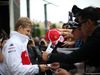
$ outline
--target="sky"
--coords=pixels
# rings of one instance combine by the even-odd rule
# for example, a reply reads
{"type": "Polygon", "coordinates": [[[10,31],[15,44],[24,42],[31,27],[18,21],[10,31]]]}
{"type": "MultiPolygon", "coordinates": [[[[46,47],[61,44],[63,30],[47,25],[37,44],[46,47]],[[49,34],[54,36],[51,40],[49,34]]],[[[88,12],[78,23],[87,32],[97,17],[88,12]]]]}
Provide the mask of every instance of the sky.
{"type": "MultiPolygon", "coordinates": [[[[52,22],[53,23],[58,23],[59,21],[66,22],[68,21],[68,12],[71,11],[71,10],[73,6],[73,5],[77,5],[78,7],[83,9],[84,8],[89,6],[100,7],[100,0],[45,0],[45,1],[43,0],[30,0],[30,18],[33,22],[33,19],[35,21],[39,21],[44,22],[45,18],[44,13],[44,4],[47,4],[47,20],[52,22]],[[50,3],[52,4],[48,4],[46,1],[51,2],[50,3]]],[[[27,16],[26,7],[26,0],[20,0],[20,12],[21,18],[23,16],[27,16]]]]}

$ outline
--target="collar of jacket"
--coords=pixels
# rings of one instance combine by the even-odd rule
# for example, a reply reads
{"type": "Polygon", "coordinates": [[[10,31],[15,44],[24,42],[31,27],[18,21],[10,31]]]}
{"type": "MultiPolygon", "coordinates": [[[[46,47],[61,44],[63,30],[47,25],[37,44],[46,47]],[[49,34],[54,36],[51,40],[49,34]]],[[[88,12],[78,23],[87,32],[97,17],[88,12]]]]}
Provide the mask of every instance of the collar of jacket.
{"type": "Polygon", "coordinates": [[[10,36],[10,37],[15,36],[19,38],[21,42],[26,43],[28,43],[28,37],[27,39],[28,36],[22,34],[16,31],[11,31],[10,36]]]}

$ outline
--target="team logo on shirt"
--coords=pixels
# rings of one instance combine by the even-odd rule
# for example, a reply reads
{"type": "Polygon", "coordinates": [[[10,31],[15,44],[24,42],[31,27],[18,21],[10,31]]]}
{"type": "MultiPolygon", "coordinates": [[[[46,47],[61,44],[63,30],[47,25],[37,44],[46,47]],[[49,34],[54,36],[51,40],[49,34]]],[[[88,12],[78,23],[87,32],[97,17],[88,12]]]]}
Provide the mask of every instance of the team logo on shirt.
{"type": "Polygon", "coordinates": [[[13,44],[10,44],[8,49],[8,53],[15,52],[16,52],[16,48],[15,50],[16,46],[15,48],[13,44]]]}
{"type": "Polygon", "coordinates": [[[15,49],[15,47],[11,47],[9,48],[8,49],[8,50],[15,49]]]}
{"type": "Polygon", "coordinates": [[[10,46],[13,46],[13,44],[10,44],[10,46]]]}
{"type": "Polygon", "coordinates": [[[21,56],[22,60],[22,64],[25,65],[30,65],[31,62],[28,54],[26,50],[22,52],[21,56]]]}

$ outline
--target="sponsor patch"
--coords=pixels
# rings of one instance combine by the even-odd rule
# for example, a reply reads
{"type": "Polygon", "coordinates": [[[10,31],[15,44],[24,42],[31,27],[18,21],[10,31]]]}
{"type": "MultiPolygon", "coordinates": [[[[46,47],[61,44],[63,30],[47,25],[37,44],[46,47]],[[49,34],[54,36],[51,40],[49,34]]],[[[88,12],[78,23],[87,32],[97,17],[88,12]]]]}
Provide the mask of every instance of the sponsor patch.
{"type": "Polygon", "coordinates": [[[8,51],[8,53],[15,52],[17,51],[15,50],[10,50],[12,51],[8,51]]]}
{"type": "Polygon", "coordinates": [[[22,60],[22,64],[25,65],[29,65],[31,62],[28,54],[26,50],[22,52],[21,56],[22,60]]]}
{"type": "Polygon", "coordinates": [[[8,48],[8,50],[13,49],[15,49],[15,47],[12,47],[8,48]]]}
{"type": "Polygon", "coordinates": [[[10,44],[10,46],[13,46],[13,44],[10,44]]]}

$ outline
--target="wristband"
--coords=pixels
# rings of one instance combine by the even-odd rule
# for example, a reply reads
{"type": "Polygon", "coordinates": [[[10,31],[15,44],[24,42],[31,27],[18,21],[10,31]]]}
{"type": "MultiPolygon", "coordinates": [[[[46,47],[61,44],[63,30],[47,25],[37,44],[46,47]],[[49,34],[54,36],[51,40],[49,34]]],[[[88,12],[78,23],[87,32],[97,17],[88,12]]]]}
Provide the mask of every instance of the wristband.
{"type": "Polygon", "coordinates": [[[51,52],[50,55],[49,53],[47,57],[48,59],[49,60],[51,55],[53,54],[51,52]]]}
{"type": "Polygon", "coordinates": [[[40,65],[38,65],[39,69],[39,75],[41,71],[40,65]]]}

